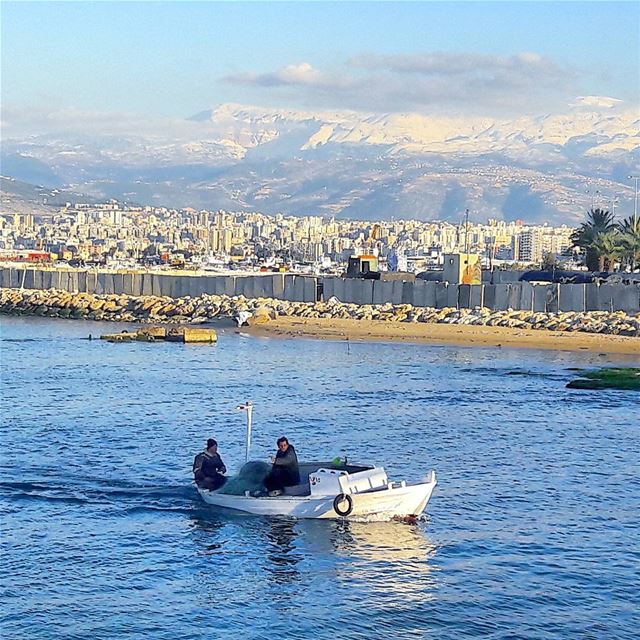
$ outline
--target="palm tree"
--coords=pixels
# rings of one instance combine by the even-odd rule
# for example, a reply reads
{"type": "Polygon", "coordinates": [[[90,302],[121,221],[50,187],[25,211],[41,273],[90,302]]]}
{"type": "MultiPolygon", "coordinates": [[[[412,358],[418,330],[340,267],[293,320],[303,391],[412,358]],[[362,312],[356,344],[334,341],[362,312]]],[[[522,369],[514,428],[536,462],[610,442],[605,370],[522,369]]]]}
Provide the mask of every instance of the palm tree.
{"type": "Polygon", "coordinates": [[[625,261],[633,271],[636,265],[640,263],[640,220],[634,219],[633,215],[618,224],[618,228],[621,234],[621,240],[623,248],[623,256],[625,261]]]}
{"type": "Polygon", "coordinates": [[[595,238],[592,247],[597,252],[599,261],[598,265],[599,271],[609,271],[613,270],[614,264],[617,261],[624,255],[624,246],[622,242],[622,236],[618,230],[615,229],[611,231],[598,233],[595,238]]]}
{"type": "Polygon", "coordinates": [[[595,244],[596,239],[599,234],[611,232],[615,229],[614,218],[610,211],[597,208],[599,209],[591,209],[587,214],[587,221],[574,231],[571,238],[574,247],[581,249],[585,254],[585,260],[587,268],[591,271],[598,270],[600,263],[600,256],[595,244]]]}

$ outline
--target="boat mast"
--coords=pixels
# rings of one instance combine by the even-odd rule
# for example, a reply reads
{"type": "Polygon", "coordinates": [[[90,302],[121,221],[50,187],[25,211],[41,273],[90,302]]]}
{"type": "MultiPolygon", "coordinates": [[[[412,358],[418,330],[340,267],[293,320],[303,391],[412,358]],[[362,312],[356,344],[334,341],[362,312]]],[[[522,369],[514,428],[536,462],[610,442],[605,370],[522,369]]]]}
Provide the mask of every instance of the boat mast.
{"type": "Polygon", "coordinates": [[[242,410],[246,412],[247,418],[246,439],[245,462],[249,462],[250,449],[251,445],[252,425],[252,417],[253,405],[252,401],[248,401],[236,407],[238,410],[242,410]]]}

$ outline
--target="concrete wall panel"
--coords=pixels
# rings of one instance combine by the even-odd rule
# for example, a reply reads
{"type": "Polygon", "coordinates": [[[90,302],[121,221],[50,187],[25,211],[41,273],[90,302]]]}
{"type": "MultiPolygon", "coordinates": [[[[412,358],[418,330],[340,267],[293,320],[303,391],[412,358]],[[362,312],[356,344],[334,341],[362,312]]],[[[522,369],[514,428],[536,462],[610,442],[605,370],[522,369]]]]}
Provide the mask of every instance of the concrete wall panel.
{"type": "Polygon", "coordinates": [[[511,289],[511,285],[507,283],[500,283],[495,285],[495,289],[494,310],[505,310],[509,308],[509,302],[511,289]]]}
{"type": "Polygon", "coordinates": [[[68,273],[69,280],[68,285],[69,289],[68,290],[76,294],[79,290],[79,277],[78,279],[79,274],[76,270],[68,273]]]}
{"type": "Polygon", "coordinates": [[[533,311],[538,312],[546,312],[547,296],[547,292],[544,285],[534,285],[533,288],[533,311]]]}
{"type": "Polygon", "coordinates": [[[133,273],[122,273],[123,287],[123,293],[129,295],[134,295],[133,288],[133,273]]]}
{"type": "Polygon", "coordinates": [[[403,296],[404,284],[401,280],[391,281],[392,286],[391,301],[394,305],[402,304],[403,300],[403,296]]]}
{"type": "Polygon", "coordinates": [[[284,274],[279,273],[272,276],[273,290],[273,297],[277,299],[284,300],[284,274]]]}
{"type": "Polygon", "coordinates": [[[484,306],[490,309],[494,309],[496,298],[496,285],[488,284],[483,285],[483,306],[484,306]]]}
{"type": "Polygon", "coordinates": [[[113,283],[113,293],[120,294],[124,293],[124,273],[112,273],[113,283]]]}
{"type": "Polygon", "coordinates": [[[34,269],[26,269],[25,271],[23,281],[22,279],[23,284],[22,286],[26,289],[35,289],[35,284],[34,269]]]}
{"type": "Polygon", "coordinates": [[[527,282],[520,282],[520,294],[519,309],[528,311],[532,311],[534,308],[534,286],[527,282]]]}
{"type": "Polygon", "coordinates": [[[376,304],[381,305],[392,301],[393,293],[393,283],[390,281],[375,280],[373,287],[373,303],[376,304]]]}
{"type": "MultiPolygon", "coordinates": [[[[339,301],[344,301],[346,297],[346,289],[345,291],[346,284],[346,280],[342,278],[335,278],[333,282],[333,294],[339,301]]],[[[329,300],[328,299],[325,295],[325,300],[329,300]]]]}
{"type": "Polygon", "coordinates": [[[224,294],[228,296],[232,296],[236,295],[235,290],[236,292],[236,276],[223,276],[224,288],[224,294]]]}
{"type": "Polygon", "coordinates": [[[401,299],[403,304],[413,304],[413,294],[414,282],[408,281],[402,281],[402,297],[401,299]]]}
{"type": "Polygon", "coordinates": [[[33,288],[41,290],[43,288],[42,285],[43,280],[42,277],[43,272],[42,271],[38,269],[39,270],[34,270],[33,275],[33,288]]]}
{"type": "Polygon", "coordinates": [[[522,284],[518,282],[514,282],[516,283],[511,283],[508,296],[508,304],[509,308],[516,310],[520,309],[520,305],[522,292],[522,284]]]}
{"type": "Polygon", "coordinates": [[[585,311],[594,311],[599,310],[599,285],[596,283],[590,283],[585,285],[585,311]]]}
{"type": "Polygon", "coordinates": [[[436,302],[436,308],[440,309],[444,308],[448,306],[448,301],[449,297],[448,290],[448,284],[443,282],[435,282],[436,288],[435,292],[436,302]]]}
{"type": "Polygon", "coordinates": [[[77,273],[78,279],[78,291],[81,292],[87,292],[87,277],[88,275],[86,271],[81,271],[77,273]]]}
{"type": "Polygon", "coordinates": [[[624,311],[628,313],[637,313],[640,309],[640,286],[636,285],[612,285],[613,289],[612,296],[613,311],[624,311]]]}
{"type": "Polygon", "coordinates": [[[585,310],[585,284],[558,284],[559,298],[559,311],[574,311],[581,312],[585,310]]]}
{"type": "Polygon", "coordinates": [[[335,278],[331,277],[323,277],[321,281],[323,290],[323,300],[326,301],[330,299],[334,294],[334,284],[335,278]]]}
{"type": "Polygon", "coordinates": [[[313,277],[303,277],[303,284],[304,288],[303,299],[306,302],[317,302],[317,278],[313,277]]]}
{"type": "Polygon", "coordinates": [[[447,291],[447,307],[458,308],[458,289],[459,285],[455,284],[449,284],[447,291]]]}
{"type": "Polygon", "coordinates": [[[484,303],[484,285],[470,285],[470,308],[482,307],[484,303]]]}
{"type": "Polygon", "coordinates": [[[284,276],[284,299],[288,301],[296,301],[295,294],[296,296],[295,287],[295,276],[288,274],[284,276]]]}
{"type": "Polygon", "coordinates": [[[460,284],[458,287],[458,304],[457,302],[459,308],[470,308],[470,285],[464,284],[460,284]]]}
{"type": "Polygon", "coordinates": [[[543,285],[546,290],[546,312],[557,312],[559,309],[558,303],[559,301],[559,293],[558,284],[551,284],[547,285],[543,285]]]}

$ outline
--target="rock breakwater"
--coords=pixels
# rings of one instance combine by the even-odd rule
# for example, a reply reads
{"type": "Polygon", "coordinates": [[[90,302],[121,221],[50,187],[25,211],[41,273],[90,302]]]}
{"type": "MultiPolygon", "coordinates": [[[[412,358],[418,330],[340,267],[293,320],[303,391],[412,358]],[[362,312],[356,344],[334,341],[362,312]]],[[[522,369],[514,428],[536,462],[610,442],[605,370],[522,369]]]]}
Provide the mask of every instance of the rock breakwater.
{"type": "Polygon", "coordinates": [[[84,293],[71,293],[59,290],[32,290],[0,289],[0,313],[7,314],[123,322],[181,324],[198,324],[225,317],[235,318],[241,311],[251,314],[250,323],[264,323],[281,316],[308,318],[348,319],[370,321],[405,322],[507,327],[511,328],[607,334],[640,337],[640,314],[631,315],[622,311],[562,312],[555,313],[511,310],[495,311],[485,308],[464,309],[448,308],[439,309],[418,307],[407,304],[359,305],[341,302],[335,298],[317,303],[292,302],[268,298],[247,299],[242,296],[233,297],[207,294],[196,297],[175,298],[151,296],[134,296],[114,294],[97,295],[84,293]]]}

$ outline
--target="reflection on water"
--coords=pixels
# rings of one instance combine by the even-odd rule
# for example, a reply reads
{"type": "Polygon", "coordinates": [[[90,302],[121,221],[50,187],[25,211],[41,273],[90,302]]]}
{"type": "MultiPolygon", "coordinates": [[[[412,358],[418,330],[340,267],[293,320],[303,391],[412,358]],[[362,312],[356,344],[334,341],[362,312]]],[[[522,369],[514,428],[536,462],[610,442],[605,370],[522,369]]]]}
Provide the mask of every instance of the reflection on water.
{"type": "Polygon", "coordinates": [[[266,556],[268,561],[266,568],[275,583],[285,584],[299,580],[299,572],[296,566],[301,560],[300,554],[296,551],[295,542],[297,536],[296,529],[297,520],[288,518],[273,518],[268,521],[266,534],[267,544],[266,556]]]}

